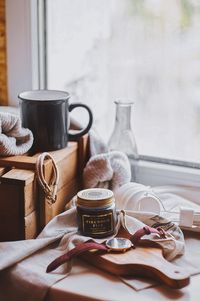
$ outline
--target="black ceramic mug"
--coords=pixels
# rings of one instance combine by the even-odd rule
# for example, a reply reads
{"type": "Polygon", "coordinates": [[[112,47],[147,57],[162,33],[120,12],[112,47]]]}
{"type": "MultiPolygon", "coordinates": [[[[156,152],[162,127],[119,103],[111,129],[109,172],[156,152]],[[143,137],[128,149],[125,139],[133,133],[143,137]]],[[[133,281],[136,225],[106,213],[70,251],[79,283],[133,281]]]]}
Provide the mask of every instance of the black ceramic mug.
{"type": "Polygon", "coordinates": [[[90,109],[87,105],[80,103],[75,103],[69,104],[69,100],[70,96],[68,92],[63,91],[49,90],[34,90],[30,91],[26,91],[19,94],[20,110],[21,117],[22,121],[22,126],[29,129],[33,132],[34,140],[33,147],[31,148],[31,152],[44,151],[51,151],[60,149],[66,147],[69,140],[75,140],[87,133],[91,127],[93,121],[93,117],[92,113],[90,109]],[[85,108],[88,112],[89,116],[89,122],[85,128],[76,133],[71,133],[69,130],[69,114],[75,107],[81,107],[85,108]]]}

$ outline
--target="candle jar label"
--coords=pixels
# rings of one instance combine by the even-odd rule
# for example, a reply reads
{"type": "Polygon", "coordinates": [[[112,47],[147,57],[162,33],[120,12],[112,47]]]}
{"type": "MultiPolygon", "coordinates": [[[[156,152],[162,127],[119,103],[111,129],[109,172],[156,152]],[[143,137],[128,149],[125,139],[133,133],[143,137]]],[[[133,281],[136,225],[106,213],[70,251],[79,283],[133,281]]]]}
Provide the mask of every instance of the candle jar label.
{"type": "Polygon", "coordinates": [[[114,229],[113,219],[113,215],[111,211],[110,213],[106,214],[96,215],[82,215],[82,225],[83,231],[85,234],[88,233],[88,235],[101,234],[106,234],[111,231],[111,233],[114,229]]]}

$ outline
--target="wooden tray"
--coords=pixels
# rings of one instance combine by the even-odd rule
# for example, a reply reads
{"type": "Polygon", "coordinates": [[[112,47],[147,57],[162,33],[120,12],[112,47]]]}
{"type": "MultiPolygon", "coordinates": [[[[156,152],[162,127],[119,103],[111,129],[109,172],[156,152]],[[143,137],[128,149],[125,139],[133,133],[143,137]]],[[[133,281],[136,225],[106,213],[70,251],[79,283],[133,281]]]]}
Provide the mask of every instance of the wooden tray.
{"type": "Polygon", "coordinates": [[[136,248],[128,250],[127,252],[123,253],[110,252],[105,254],[99,254],[99,252],[87,252],[81,255],[81,259],[83,259],[99,268],[116,275],[125,276],[127,275],[147,277],[155,279],[160,282],[165,284],[172,288],[178,289],[184,287],[188,285],[190,281],[189,274],[182,268],[178,267],[164,259],[161,248],[154,246],[140,246],[136,248]]]}

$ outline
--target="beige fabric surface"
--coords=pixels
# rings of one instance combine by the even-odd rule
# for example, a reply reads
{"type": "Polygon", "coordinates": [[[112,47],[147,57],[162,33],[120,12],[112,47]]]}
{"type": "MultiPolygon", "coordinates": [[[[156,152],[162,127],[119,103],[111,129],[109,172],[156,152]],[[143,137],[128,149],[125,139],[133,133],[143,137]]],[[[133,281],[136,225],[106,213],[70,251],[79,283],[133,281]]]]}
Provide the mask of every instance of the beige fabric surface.
{"type": "MultiPolygon", "coordinates": [[[[0,300],[8,301],[14,301],[18,300],[22,301],[43,300],[49,288],[58,281],[65,277],[69,270],[69,265],[64,265],[55,271],[49,274],[45,272],[47,265],[58,256],[66,252],[66,250],[72,248],[81,241],[89,239],[86,237],[81,237],[77,234],[76,215],[75,207],[56,217],[47,225],[36,240],[30,240],[15,242],[0,243],[0,300]]],[[[188,247],[186,250],[186,254],[177,259],[176,263],[188,269],[190,274],[195,274],[200,272],[200,258],[198,254],[200,253],[200,245],[198,240],[196,248],[191,247],[194,242],[193,238],[187,238],[188,247]]],[[[134,212],[129,209],[127,212],[127,224],[131,232],[133,232],[142,227],[145,223],[151,226],[158,221],[158,217],[151,213],[144,213],[134,212]]],[[[164,243],[165,257],[174,253],[173,257],[183,253],[183,238],[181,232],[176,230],[180,228],[169,226],[178,240],[170,242],[170,252],[166,252],[164,243]]],[[[153,285],[146,280],[144,281],[138,279],[134,280],[121,279],[134,289],[139,290],[153,285]]],[[[199,195],[199,191],[197,190],[192,200],[196,200],[199,195]]],[[[173,202],[176,203],[176,195],[173,193],[173,202]]],[[[119,219],[118,226],[123,222],[119,219]]],[[[167,189],[173,191],[173,187],[167,189]]],[[[180,194],[177,200],[180,201],[180,194]]],[[[168,202],[171,204],[171,197],[168,202]]],[[[120,280],[116,276],[117,282],[120,280]]],[[[84,282],[84,273],[82,278],[84,282]]],[[[184,197],[181,201],[184,202],[184,197]]],[[[165,188],[165,195],[167,193],[165,188]]]]}
{"type": "MultiPolygon", "coordinates": [[[[76,216],[76,209],[72,208],[56,217],[47,225],[36,240],[31,240],[15,242],[8,242],[0,243],[0,297],[5,301],[26,300],[35,300],[39,301],[44,299],[49,287],[67,275],[69,268],[67,264],[62,266],[54,272],[47,274],[46,269],[47,265],[58,256],[73,248],[78,244],[92,238],[82,236],[77,233],[76,216]]],[[[174,240],[163,239],[161,243],[157,237],[151,236],[146,237],[146,239],[153,239],[163,246],[163,249],[166,257],[173,252],[175,257],[177,254],[182,254],[184,250],[184,241],[180,231],[178,231],[177,236],[179,244],[177,245],[174,240]]],[[[138,219],[134,218],[134,214],[132,211],[131,216],[128,212],[126,221],[129,231],[133,233],[144,226],[144,223],[138,219]]],[[[119,213],[116,229],[116,234],[120,226],[123,225],[122,215],[119,213]]],[[[98,242],[102,242],[106,239],[94,239],[98,242]]],[[[146,221],[151,219],[146,219],[146,221]]]]}
{"type": "MultiPolygon", "coordinates": [[[[67,277],[56,283],[49,291],[48,297],[46,301],[64,301],[68,300],[73,301],[124,301],[122,300],[131,301],[135,300],[138,301],[167,301],[171,300],[182,301],[195,301],[200,300],[200,292],[199,287],[200,279],[200,275],[192,276],[191,278],[190,285],[182,289],[178,290],[171,289],[163,285],[156,286],[137,291],[128,285],[120,281],[115,277],[97,269],[83,262],[76,261],[70,277],[67,277]]],[[[198,246],[200,243],[198,240],[197,242],[198,246]]]]}

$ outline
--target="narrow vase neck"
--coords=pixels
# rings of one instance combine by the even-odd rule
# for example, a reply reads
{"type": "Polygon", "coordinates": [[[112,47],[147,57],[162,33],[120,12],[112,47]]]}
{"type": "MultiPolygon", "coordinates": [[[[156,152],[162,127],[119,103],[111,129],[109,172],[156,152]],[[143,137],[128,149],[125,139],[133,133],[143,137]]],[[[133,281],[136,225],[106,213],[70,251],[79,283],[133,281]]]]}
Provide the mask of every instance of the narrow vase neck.
{"type": "Polygon", "coordinates": [[[116,125],[120,126],[121,129],[127,129],[131,128],[131,115],[132,103],[128,104],[124,104],[118,103],[116,101],[116,125]]]}

